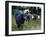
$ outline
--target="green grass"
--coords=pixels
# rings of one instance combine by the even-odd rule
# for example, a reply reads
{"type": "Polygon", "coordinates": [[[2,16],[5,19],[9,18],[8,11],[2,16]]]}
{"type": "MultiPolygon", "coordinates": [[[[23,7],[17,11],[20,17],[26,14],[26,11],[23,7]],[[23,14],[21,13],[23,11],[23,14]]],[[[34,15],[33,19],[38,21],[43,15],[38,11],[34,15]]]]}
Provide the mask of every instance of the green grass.
{"type": "MultiPolygon", "coordinates": [[[[30,20],[32,21],[27,22],[29,21],[25,21],[23,25],[22,23],[21,30],[36,30],[40,29],[41,23],[41,21],[39,20],[30,20]]],[[[20,31],[18,30],[17,30],[15,18],[13,15],[12,20],[12,31],[20,31]]]]}

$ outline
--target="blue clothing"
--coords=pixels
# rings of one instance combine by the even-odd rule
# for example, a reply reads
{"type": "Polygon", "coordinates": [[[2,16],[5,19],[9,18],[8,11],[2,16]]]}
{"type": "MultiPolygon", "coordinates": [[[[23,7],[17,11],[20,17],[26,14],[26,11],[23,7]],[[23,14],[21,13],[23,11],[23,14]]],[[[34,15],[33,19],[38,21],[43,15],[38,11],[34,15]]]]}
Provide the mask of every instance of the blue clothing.
{"type": "Polygon", "coordinates": [[[16,23],[18,24],[22,24],[22,22],[24,19],[23,15],[18,15],[16,18],[16,23]]]}
{"type": "Polygon", "coordinates": [[[19,25],[23,24],[24,22],[24,16],[22,11],[18,11],[18,13],[16,15],[16,24],[19,25]]]}

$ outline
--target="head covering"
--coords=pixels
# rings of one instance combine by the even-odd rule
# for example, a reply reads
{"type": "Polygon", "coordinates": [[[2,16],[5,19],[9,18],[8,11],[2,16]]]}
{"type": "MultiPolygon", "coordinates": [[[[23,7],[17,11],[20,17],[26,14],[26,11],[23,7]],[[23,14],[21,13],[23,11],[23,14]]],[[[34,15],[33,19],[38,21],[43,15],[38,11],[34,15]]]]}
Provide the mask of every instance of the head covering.
{"type": "Polygon", "coordinates": [[[24,14],[30,11],[28,10],[30,9],[25,9],[24,12],[24,14]]]}

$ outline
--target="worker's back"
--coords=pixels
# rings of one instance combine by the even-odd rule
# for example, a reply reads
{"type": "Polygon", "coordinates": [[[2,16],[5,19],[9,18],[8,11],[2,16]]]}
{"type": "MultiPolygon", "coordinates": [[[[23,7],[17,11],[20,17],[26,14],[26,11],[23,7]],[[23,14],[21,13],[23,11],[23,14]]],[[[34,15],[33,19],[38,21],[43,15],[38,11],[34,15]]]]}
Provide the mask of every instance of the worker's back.
{"type": "Polygon", "coordinates": [[[24,22],[24,18],[23,11],[18,11],[18,14],[16,16],[16,23],[19,24],[23,24],[24,22]]]}

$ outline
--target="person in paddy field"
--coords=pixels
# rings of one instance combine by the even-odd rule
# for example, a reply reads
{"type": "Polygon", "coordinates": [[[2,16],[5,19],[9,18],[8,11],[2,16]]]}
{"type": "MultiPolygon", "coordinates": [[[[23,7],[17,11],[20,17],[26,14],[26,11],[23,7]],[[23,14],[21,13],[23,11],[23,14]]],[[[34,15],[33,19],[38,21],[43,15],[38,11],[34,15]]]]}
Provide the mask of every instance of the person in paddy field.
{"type": "Polygon", "coordinates": [[[27,17],[28,21],[31,21],[32,19],[32,12],[31,11],[29,12],[27,17]]]}
{"type": "Polygon", "coordinates": [[[16,15],[16,25],[18,29],[21,27],[21,24],[24,24],[24,15],[22,10],[19,10],[17,14],[16,15]]]}
{"type": "Polygon", "coordinates": [[[24,16],[25,20],[29,22],[30,19],[31,22],[32,18],[32,13],[33,12],[29,11],[29,9],[27,9],[24,11],[25,17],[24,16]]]}

